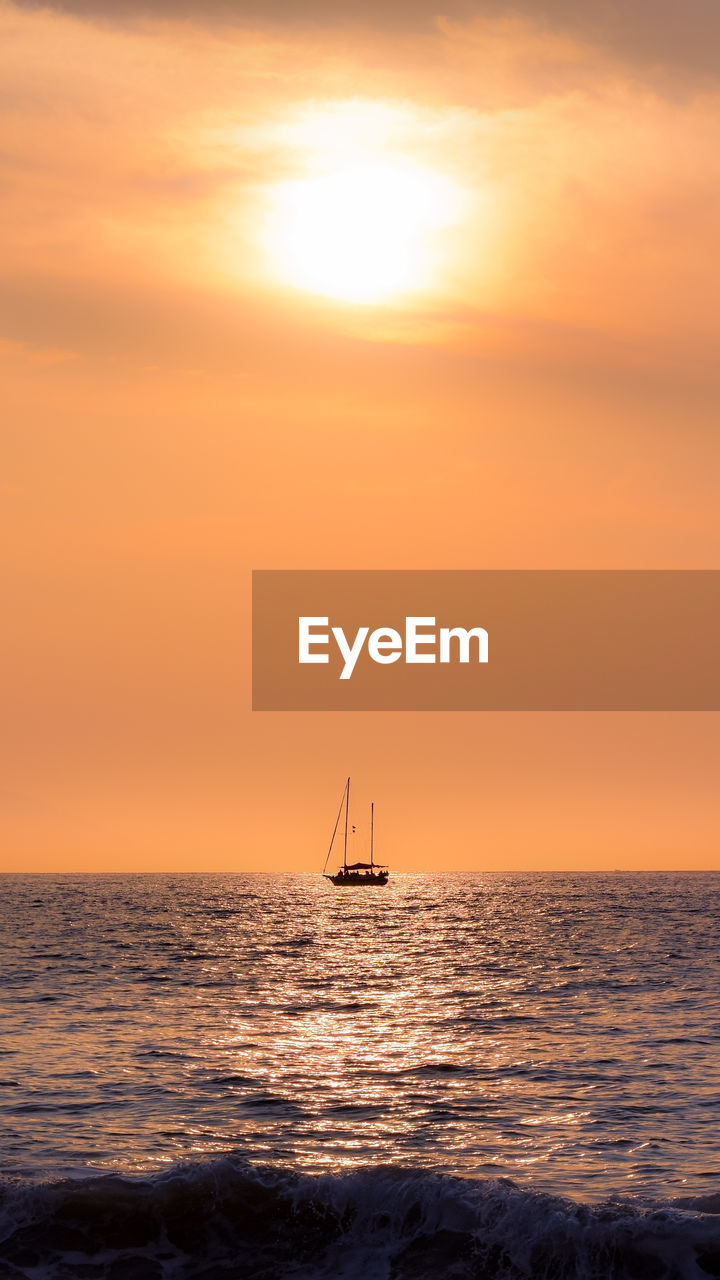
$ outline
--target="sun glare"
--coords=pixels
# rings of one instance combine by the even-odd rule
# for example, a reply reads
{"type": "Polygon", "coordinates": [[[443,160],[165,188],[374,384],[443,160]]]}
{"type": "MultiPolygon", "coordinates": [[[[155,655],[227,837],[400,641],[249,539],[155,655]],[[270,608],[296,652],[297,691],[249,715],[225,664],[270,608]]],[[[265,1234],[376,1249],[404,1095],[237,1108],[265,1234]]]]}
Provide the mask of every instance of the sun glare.
{"type": "Polygon", "coordinates": [[[279,184],[273,191],[273,207],[268,226],[268,248],[277,274],[290,285],[350,303],[373,304],[425,289],[432,284],[439,256],[438,233],[454,223],[459,199],[452,183],[439,174],[396,157],[341,163],[317,176],[279,184]]]}

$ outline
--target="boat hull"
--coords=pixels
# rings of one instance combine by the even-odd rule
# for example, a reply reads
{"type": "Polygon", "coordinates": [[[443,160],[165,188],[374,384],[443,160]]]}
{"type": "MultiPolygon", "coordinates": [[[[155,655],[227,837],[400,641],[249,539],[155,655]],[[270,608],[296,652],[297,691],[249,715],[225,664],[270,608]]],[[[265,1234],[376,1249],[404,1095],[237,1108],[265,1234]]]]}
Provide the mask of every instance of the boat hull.
{"type": "Polygon", "coordinates": [[[388,875],[385,873],[362,874],[353,872],[344,873],[340,872],[336,874],[324,877],[331,881],[335,886],[342,887],[377,887],[386,885],[388,881],[388,875]]]}

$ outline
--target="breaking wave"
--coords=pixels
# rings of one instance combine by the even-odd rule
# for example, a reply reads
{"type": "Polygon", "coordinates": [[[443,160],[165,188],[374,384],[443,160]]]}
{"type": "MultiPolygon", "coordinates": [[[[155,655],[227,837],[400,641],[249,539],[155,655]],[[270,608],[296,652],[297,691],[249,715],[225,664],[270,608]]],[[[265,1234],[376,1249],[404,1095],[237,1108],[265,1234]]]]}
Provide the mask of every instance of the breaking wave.
{"type": "Polygon", "coordinates": [[[588,1205],[522,1188],[507,1180],[477,1180],[389,1167],[315,1176],[269,1167],[256,1167],[232,1156],[210,1162],[182,1165],[147,1178],[106,1175],[41,1183],[4,1182],[0,1191],[0,1280],[79,1280],[173,1280],[186,1277],[196,1280],[433,1280],[700,1280],[720,1276],[720,1195],[662,1205],[623,1200],[588,1205]]]}

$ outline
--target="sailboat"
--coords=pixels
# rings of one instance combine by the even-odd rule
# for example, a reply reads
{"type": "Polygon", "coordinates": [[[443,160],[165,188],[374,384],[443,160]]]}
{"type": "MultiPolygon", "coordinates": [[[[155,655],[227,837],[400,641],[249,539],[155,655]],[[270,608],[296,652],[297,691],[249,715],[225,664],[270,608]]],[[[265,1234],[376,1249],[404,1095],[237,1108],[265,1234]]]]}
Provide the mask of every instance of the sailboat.
{"type": "Polygon", "coordinates": [[[370,819],[370,862],[347,863],[350,786],[350,778],[348,777],[343,793],[322,875],[337,886],[379,886],[387,884],[389,872],[387,866],[374,862],[374,804],[371,804],[370,819]],[[335,874],[327,875],[326,870],[344,810],[344,821],[343,864],[335,874]]]}

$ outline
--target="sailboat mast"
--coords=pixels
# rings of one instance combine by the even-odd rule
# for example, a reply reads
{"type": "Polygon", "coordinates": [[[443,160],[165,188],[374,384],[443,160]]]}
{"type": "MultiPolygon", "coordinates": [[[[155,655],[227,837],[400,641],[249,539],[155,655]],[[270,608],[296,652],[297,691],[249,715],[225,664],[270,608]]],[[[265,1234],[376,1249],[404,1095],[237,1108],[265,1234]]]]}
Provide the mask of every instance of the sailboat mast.
{"type": "Polygon", "coordinates": [[[348,830],[349,799],[350,789],[350,779],[348,776],[346,787],[345,823],[344,828],[344,868],[347,868],[347,852],[348,830]]]}
{"type": "Polygon", "coordinates": [[[370,847],[371,867],[371,871],[374,864],[374,803],[371,803],[371,833],[370,847]]]}

